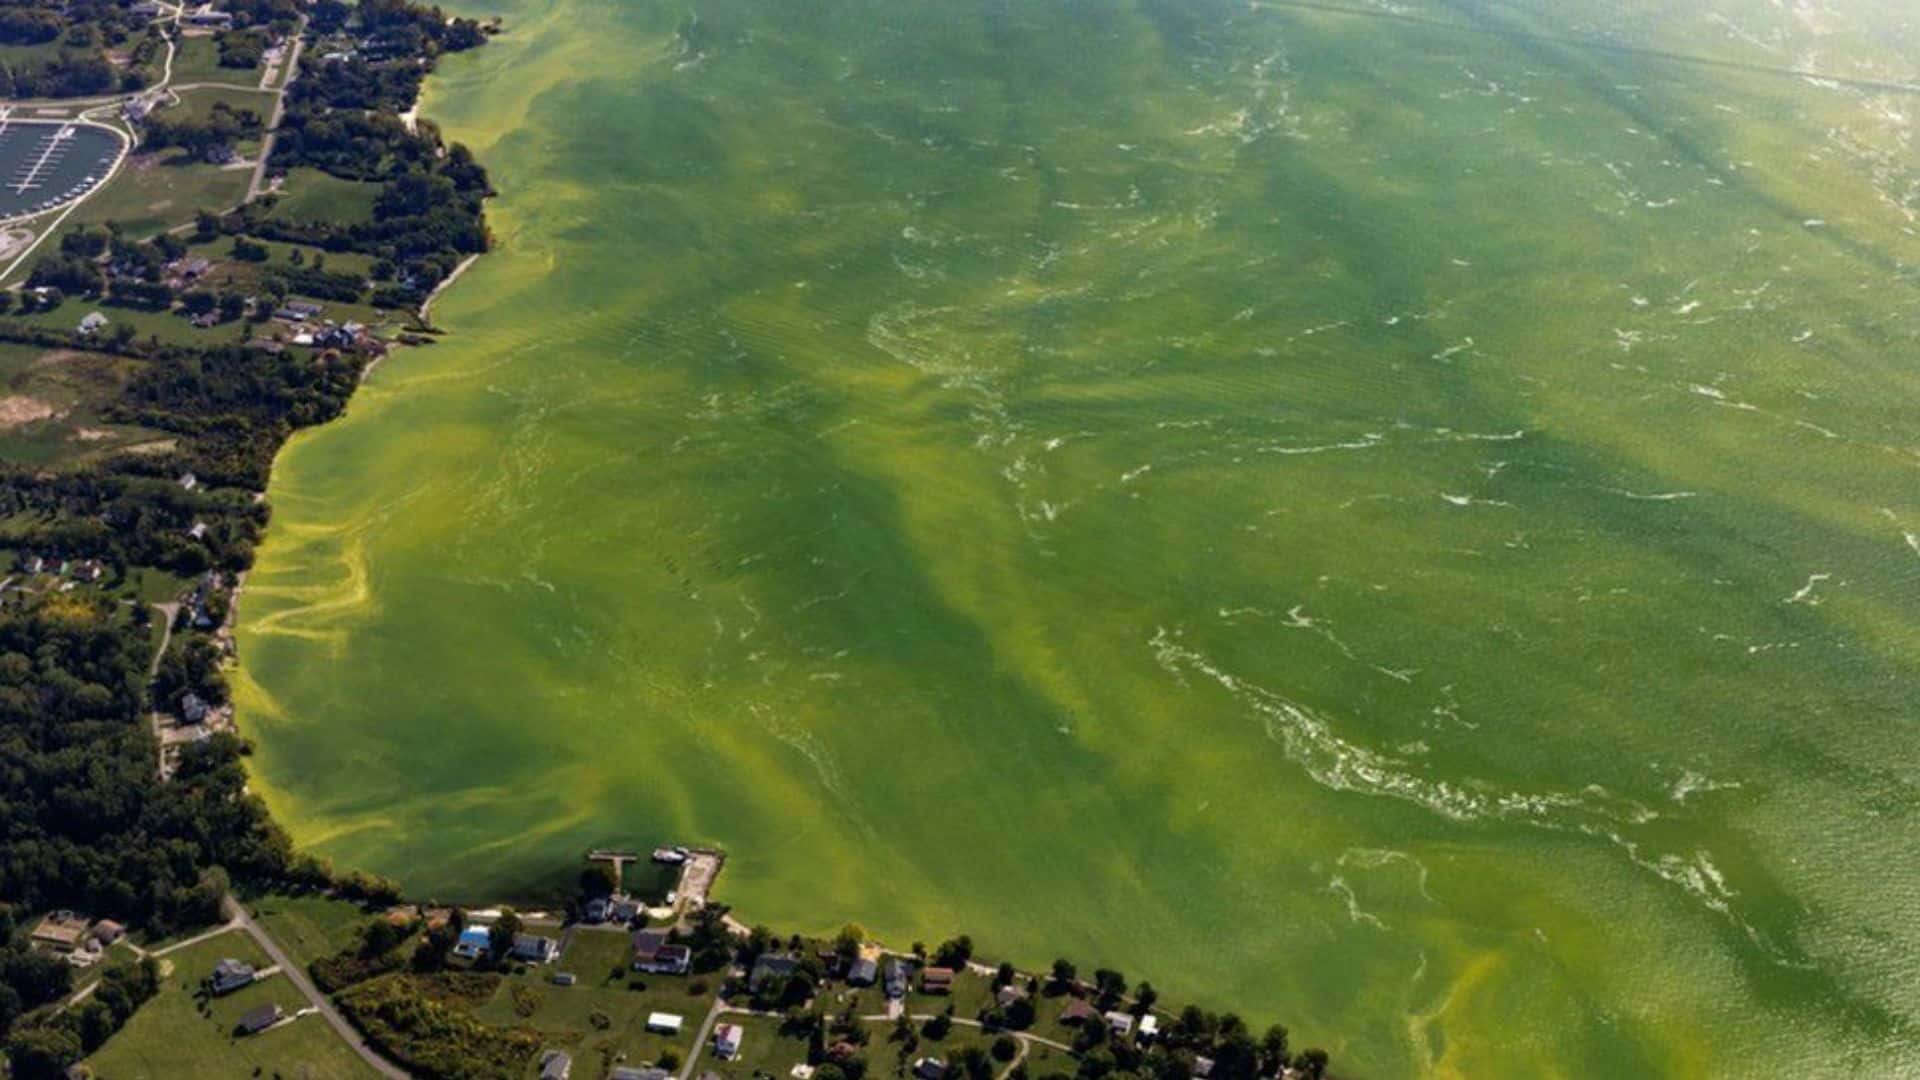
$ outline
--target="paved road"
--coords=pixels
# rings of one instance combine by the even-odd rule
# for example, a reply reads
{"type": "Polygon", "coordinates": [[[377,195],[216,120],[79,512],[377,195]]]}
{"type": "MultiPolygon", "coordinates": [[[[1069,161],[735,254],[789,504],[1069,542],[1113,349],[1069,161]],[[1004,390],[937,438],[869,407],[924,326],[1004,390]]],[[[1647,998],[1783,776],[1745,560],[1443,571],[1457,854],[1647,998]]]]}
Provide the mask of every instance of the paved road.
{"type": "Polygon", "coordinates": [[[287,73],[275,94],[274,108],[261,143],[258,162],[255,167],[244,202],[251,202],[260,196],[275,139],[284,114],[287,90],[298,75],[298,66],[304,45],[304,35],[307,25],[306,17],[302,16],[300,27],[292,36],[292,46],[284,61],[287,66],[287,73]]]}
{"type": "Polygon", "coordinates": [[[274,962],[282,968],[285,975],[338,1034],[370,1067],[391,1080],[410,1080],[409,1074],[386,1059],[370,1046],[308,978],[307,974],[285,954],[276,941],[262,929],[235,898],[230,895],[223,899],[223,908],[238,925],[249,934],[274,962]]]}

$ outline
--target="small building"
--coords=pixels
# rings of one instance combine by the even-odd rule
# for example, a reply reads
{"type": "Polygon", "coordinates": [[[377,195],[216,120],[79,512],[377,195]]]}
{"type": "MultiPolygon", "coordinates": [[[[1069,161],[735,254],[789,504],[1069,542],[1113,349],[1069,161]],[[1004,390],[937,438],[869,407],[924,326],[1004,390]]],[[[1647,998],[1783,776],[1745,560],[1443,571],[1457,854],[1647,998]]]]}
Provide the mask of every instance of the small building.
{"type": "Polygon", "coordinates": [[[468,959],[477,959],[489,953],[491,948],[491,931],[485,926],[468,926],[460,934],[452,951],[454,955],[468,959]]]}
{"type": "Polygon", "coordinates": [[[190,472],[186,472],[181,475],[178,481],[179,486],[183,489],[189,491],[195,490],[198,486],[198,479],[194,473],[190,472]]]}
{"type": "Polygon", "coordinates": [[[684,1022],[681,1015],[658,1012],[649,1013],[646,1024],[646,1031],[668,1035],[678,1035],[684,1022]]]}
{"type": "Polygon", "coordinates": [[[569,1080],[572,1064],[570,1054],[563,1050],[548,1050],[540,1058],[540,1080],[569,1080]]]}
{"type": "Polygon", "coordinates": [[[1010,983],[998,989],[996,996],[996,1003],[1000,1008],[1005,1008],[1028,997],[1026,990],[1016,984],[1010,983]]]}
{"type": "Polygon", "coordinates": [[[78,333],[90,336],[99,332],[109,325],[110,321],[102,312],[94,311],[83,317],[77,328],[78,333]]]}
{"type": "Polygon", "coordinates": [[[897,1000],[905,997],[908,991],[910,974],[910,970],[907,964],[898,958],[888,958],[885,967],[885,996],[897,1000]]]}
{"type": "Polygon", "coordinates": [[[557,972],[552,977],[552,981],[554,985],[566,987],[575,985],[577,982],[577,978],[575,974],[568,972],[557,972]]]}
{"type": "Polygon", "coordinates": [[[723,1060],[731,1060],[740,1052],[746,1030],[739,1024],[721,1024],[715,1029],[713,1040],[715,1054],[723,1060]]]}
{"type": "Polygon", "coordinates": [[[117,921],[104,918],[94,925],[90,932],[93,939],[103,947],[109,947],[125,936],[125,927],[117,921]]]}
{"type": "Polygon", "coordinates": [[[137,0],[129,8],[129,14],[136,18],[154,18],[162,13],[162,6],[155,0],[137,0]]]}
{"type": "Polygon", "coordinates": [[[31,934],[31,940],[34,945],[61,953],[70,953],[80,946],[86,936],[88,927],[87,920],[70,911],[59,911],[50,914],[41,920],[31,934]]]}
{"type": "Polygon", "coordinates": [[[1158,1019],[1155,1014],[1148,1012],[1139,1018],[1136,1030],[1136,1039],[1143,1044],[1149,1043],[1156,1037],[1158,1029],[1158,1019]]]}
{"type": "Polygon", "coordinates": [[[915,1061],[913,1068],[913,1075],[919,1080],[943,1080],[947,1070],[946,1063],[939,1058],[930,1056],[920,1058],[915,1061]]]}
{"type": "Polygon", "coordinates": [[[1199,1080],[1208,1080],[1212,1075],[1215,1063],[1211,1057],[1196,1055],[1194,1059],[1192,1075],[1199,1080]]]}
{"type": "Polygon", "coordinates": [[[863,987],[875,985],[878,975],[878,965],[873,959],[862,957],[854,960],[850,965],[847,973],[846,980],[850,985],[863,987]]]}
{"type": "Polygon", "coordinates": [[[1082,1024],[1091,1020],[1098,1016],[1098,1011],[1083,999],[1076,998],[1070,1002],[1063,1008],[1060,1018],[1061,1023],[1072,1026],[1082,1024]]]}
{"type": "Polygon", "coordinates": [[[239,1020],[237,1027],[242,1034],[249,1035],[257,1034],[270,1028],[281,1021],[284,1016],[283,1010],[278,1004],[268,1003],[248,1011],[239,1020]]]}
{"type": "Polygon", "coordinates": [[[843,1064],[858,1056],[861,1047],[854,1043],[843,1039],[836,1041],[827,1048],[826,1055],[829,1060],[837,1064],[843,1064]]]}
{"type": "Polygon", "coordinates": [[[558,944],[554,939],[534,934],[516,934],[509,953],[514,959],[533,964],[545,964],[554,959],[558,951],[558,944]]]}
{"type": "Polygon", "coordinates": [[[935,966],[929,966],[923,970],[921,978],[921,991],[925,994],[938,994],[943,995],[952,993],[955,974],[954,969],[935,966]]]}
{"type": "Polygon", "coordinates": [[[798,961],[790,957],[763,955],[757,959],[749,976],[748,985],[751,992],[758,993],[770,985],[784,985],[785,981],[798,971],[800,967],[798,961]]]}
{"type": "Polygon", "coordinates": [[[236,959],[228,958],[219,961],[206,981],[207,987],[214,996],[221,996],[238,990],[254,982],[257,975],[252,966],[236,959]]]}
{"type": "Polygon", "coordinates": [[[670,1080],[671,1074],[668,1070],[653,1066],[640,1067],[626,1066],[616,1066],[608,1074],[610,1080],[670,1080]]]}
{"type": "Polygon", "coordinates": [[[589,924],[599,924],[606,921],[609,904],[605,898],[594,898],[586,902],[582,910],[582,921],[589,924]]]}
{"type": "Polygon", "coordinates": [[[1105,1013],[1105,1019],[1110,1030],[1114,1035],[1123,1037],[1128,1035],[1132,1032],[1134,1025],[1134,1017],[1130,1014],[1116,1010],[1105,1013]]]}
{"type": "Polygon", "coordinates": [[[181,15],[180,20],[182,24],[197,28],[228,29],[232,27],[234,18],[232,13],[214,9],[210,3],[181,15]]]}
{"type": "Polygon", "coordinates": [[[203,722],[207,717],[210,711],[210,707],[207,702],[195,693],[189,692],[182,697],[180,704],[180,713],[182,720],[185,724],[197,724],[203,722]]]}

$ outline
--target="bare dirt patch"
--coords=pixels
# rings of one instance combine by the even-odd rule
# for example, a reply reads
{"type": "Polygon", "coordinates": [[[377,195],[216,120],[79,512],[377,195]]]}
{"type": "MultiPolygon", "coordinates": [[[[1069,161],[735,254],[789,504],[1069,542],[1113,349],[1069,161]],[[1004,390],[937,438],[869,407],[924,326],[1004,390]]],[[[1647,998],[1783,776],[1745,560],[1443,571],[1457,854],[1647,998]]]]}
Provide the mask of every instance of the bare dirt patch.
{"type": "Polygon", "coordinates": [[[85,442],[95,442],[113,438],[115,434],[112,430],[104,429],[80,427],[75,429],[73,437],[76,441],[85,442]]]}
{"type": "Polygon", "coordinates": [[[46,402],[22,395],[0,396],[0,429],[7,429],[50,418],[56,415],[57,410],[46,402]]]}

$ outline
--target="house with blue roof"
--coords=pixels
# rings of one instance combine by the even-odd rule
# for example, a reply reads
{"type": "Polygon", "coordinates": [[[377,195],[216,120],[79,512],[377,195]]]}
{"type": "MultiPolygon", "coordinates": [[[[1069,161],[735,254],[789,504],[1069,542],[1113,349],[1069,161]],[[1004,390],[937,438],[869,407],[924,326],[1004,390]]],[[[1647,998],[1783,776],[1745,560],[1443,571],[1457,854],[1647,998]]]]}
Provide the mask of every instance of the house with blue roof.
{"type": "Polygon", "coordinates": [[[491,949],[491,933],[489,928],[484,926],[469,926],[462,931],[452,951],[457,956],[472,960],[487,955],[491,949]]]}

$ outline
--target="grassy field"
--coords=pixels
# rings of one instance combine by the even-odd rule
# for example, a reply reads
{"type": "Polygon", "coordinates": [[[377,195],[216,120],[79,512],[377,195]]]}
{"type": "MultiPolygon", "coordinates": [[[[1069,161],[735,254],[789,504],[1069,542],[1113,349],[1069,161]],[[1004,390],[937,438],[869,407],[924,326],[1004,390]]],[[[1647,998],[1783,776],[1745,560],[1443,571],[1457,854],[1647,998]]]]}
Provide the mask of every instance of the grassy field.
{"type": "MultiPolygon", "coordinates": [[[[271,119],[275,95],[267,91],[234,89],[225,87],[208,86],[179,92],[179,103],[163,110],[162,115],[171,120],[203,120],[211,117],[215,104],[224,104],[236,111],[250,111],[258,116],[262,126],[271,119]]],[[[258,156],[261,140],[257,137],[238,142],[234,148],[241,157],[250,158],[258,156]]]]}
{"type": "Polygon", "coordinates": [[[76,209],[68,224],[99,224],[111,221],[121,224],[132,237],[145,238],[157,232],[192,222],[199,211],[222,212],[240,204],[251,176],[247,168],[226,168],[198,161],[185,151],[176,149],[130,156],[107,186],[76,209]]]}
{"type": "MultiPolygon", "coordinates": [[[[139,427],[110,424],[99,418],[102,406],[117,395],[138,366],[138,362],[101,354],[0,343],[0,434],[0,457],[13,462],[38,465],[71,464],[163,436],[139,427]]],[[[68,324],[81,318],[77,306],[68,310],[68,324]]]]}
{"type": "Polygon", "coordinates": [[[230,956],[263,967],[268,961],[244,934],[234,931],[166,956],[162,992],[144,1006],[127,1025],[88,1060],[96,1075],[111,1080],[172,1080],[179,1077],[280,1077],[284,1080],[359,1080],[376,1076],[318,1016],[303,1016],[256,1036],[236,1036],[233,1032],[240,1017],[259,1004],[276,1003],[290,1016],[306,1003],[284,976],[274,976],[229,995],[204,1001],[198,996],[201,983],[220,959],[230,956]]]}
{"type": "Polygon", "coordinates": [[[268,217],[297,221],[348,222],[370,219],[381,184],[343,179],[311,167],[295,167],[288,172],[268,217]]]}
{"type": "Polygon", "coordinates": [[[651,1063],[670,1050],[684,1062],[690,1052],[693,1039],[713,1000],[711,993],[696,995],[689,992],[698,980],[683,977],[643,975],[624,971],[627,935],[611,932],[580,932],[567,952],[553,964],[532,968],[504,979],[492,999],[474,1010],[479,1019],[498,1026],[524,1025],[539,1032],[550,1046],[568,1049],[575,1056],[577,1076],[599,1077],[603,1063],[651,1063]],[[656,1011],[683,1016],[681,1035],[670,1037],[645,1031],[647,1015],[656,1011]],[[578,975],[578,985],[567,987],[552,985],[552,975],[564,971],[578,975]],[[619,979],[607,977],[616,964],[624,969],[619,979]]]}
{"type": "Polygon", "coordinates": [[[177,44],[173,67],[173,84],[182,85],[204,82],[224,83],[240,86],[252,86],[258,83],[259,69],[243,69],[223,67],[219,64],[219,51],[216,39],[213,35],[181,36],[177,44]]]}
{"type": "Polygon", "coordinates": [[[269,895],[249,902],[253,913],[263,928],[302,966],[335,954],[357,943],[360,929],[374,917],[358,904],[316,895],[297,896],[269,895]]]}

